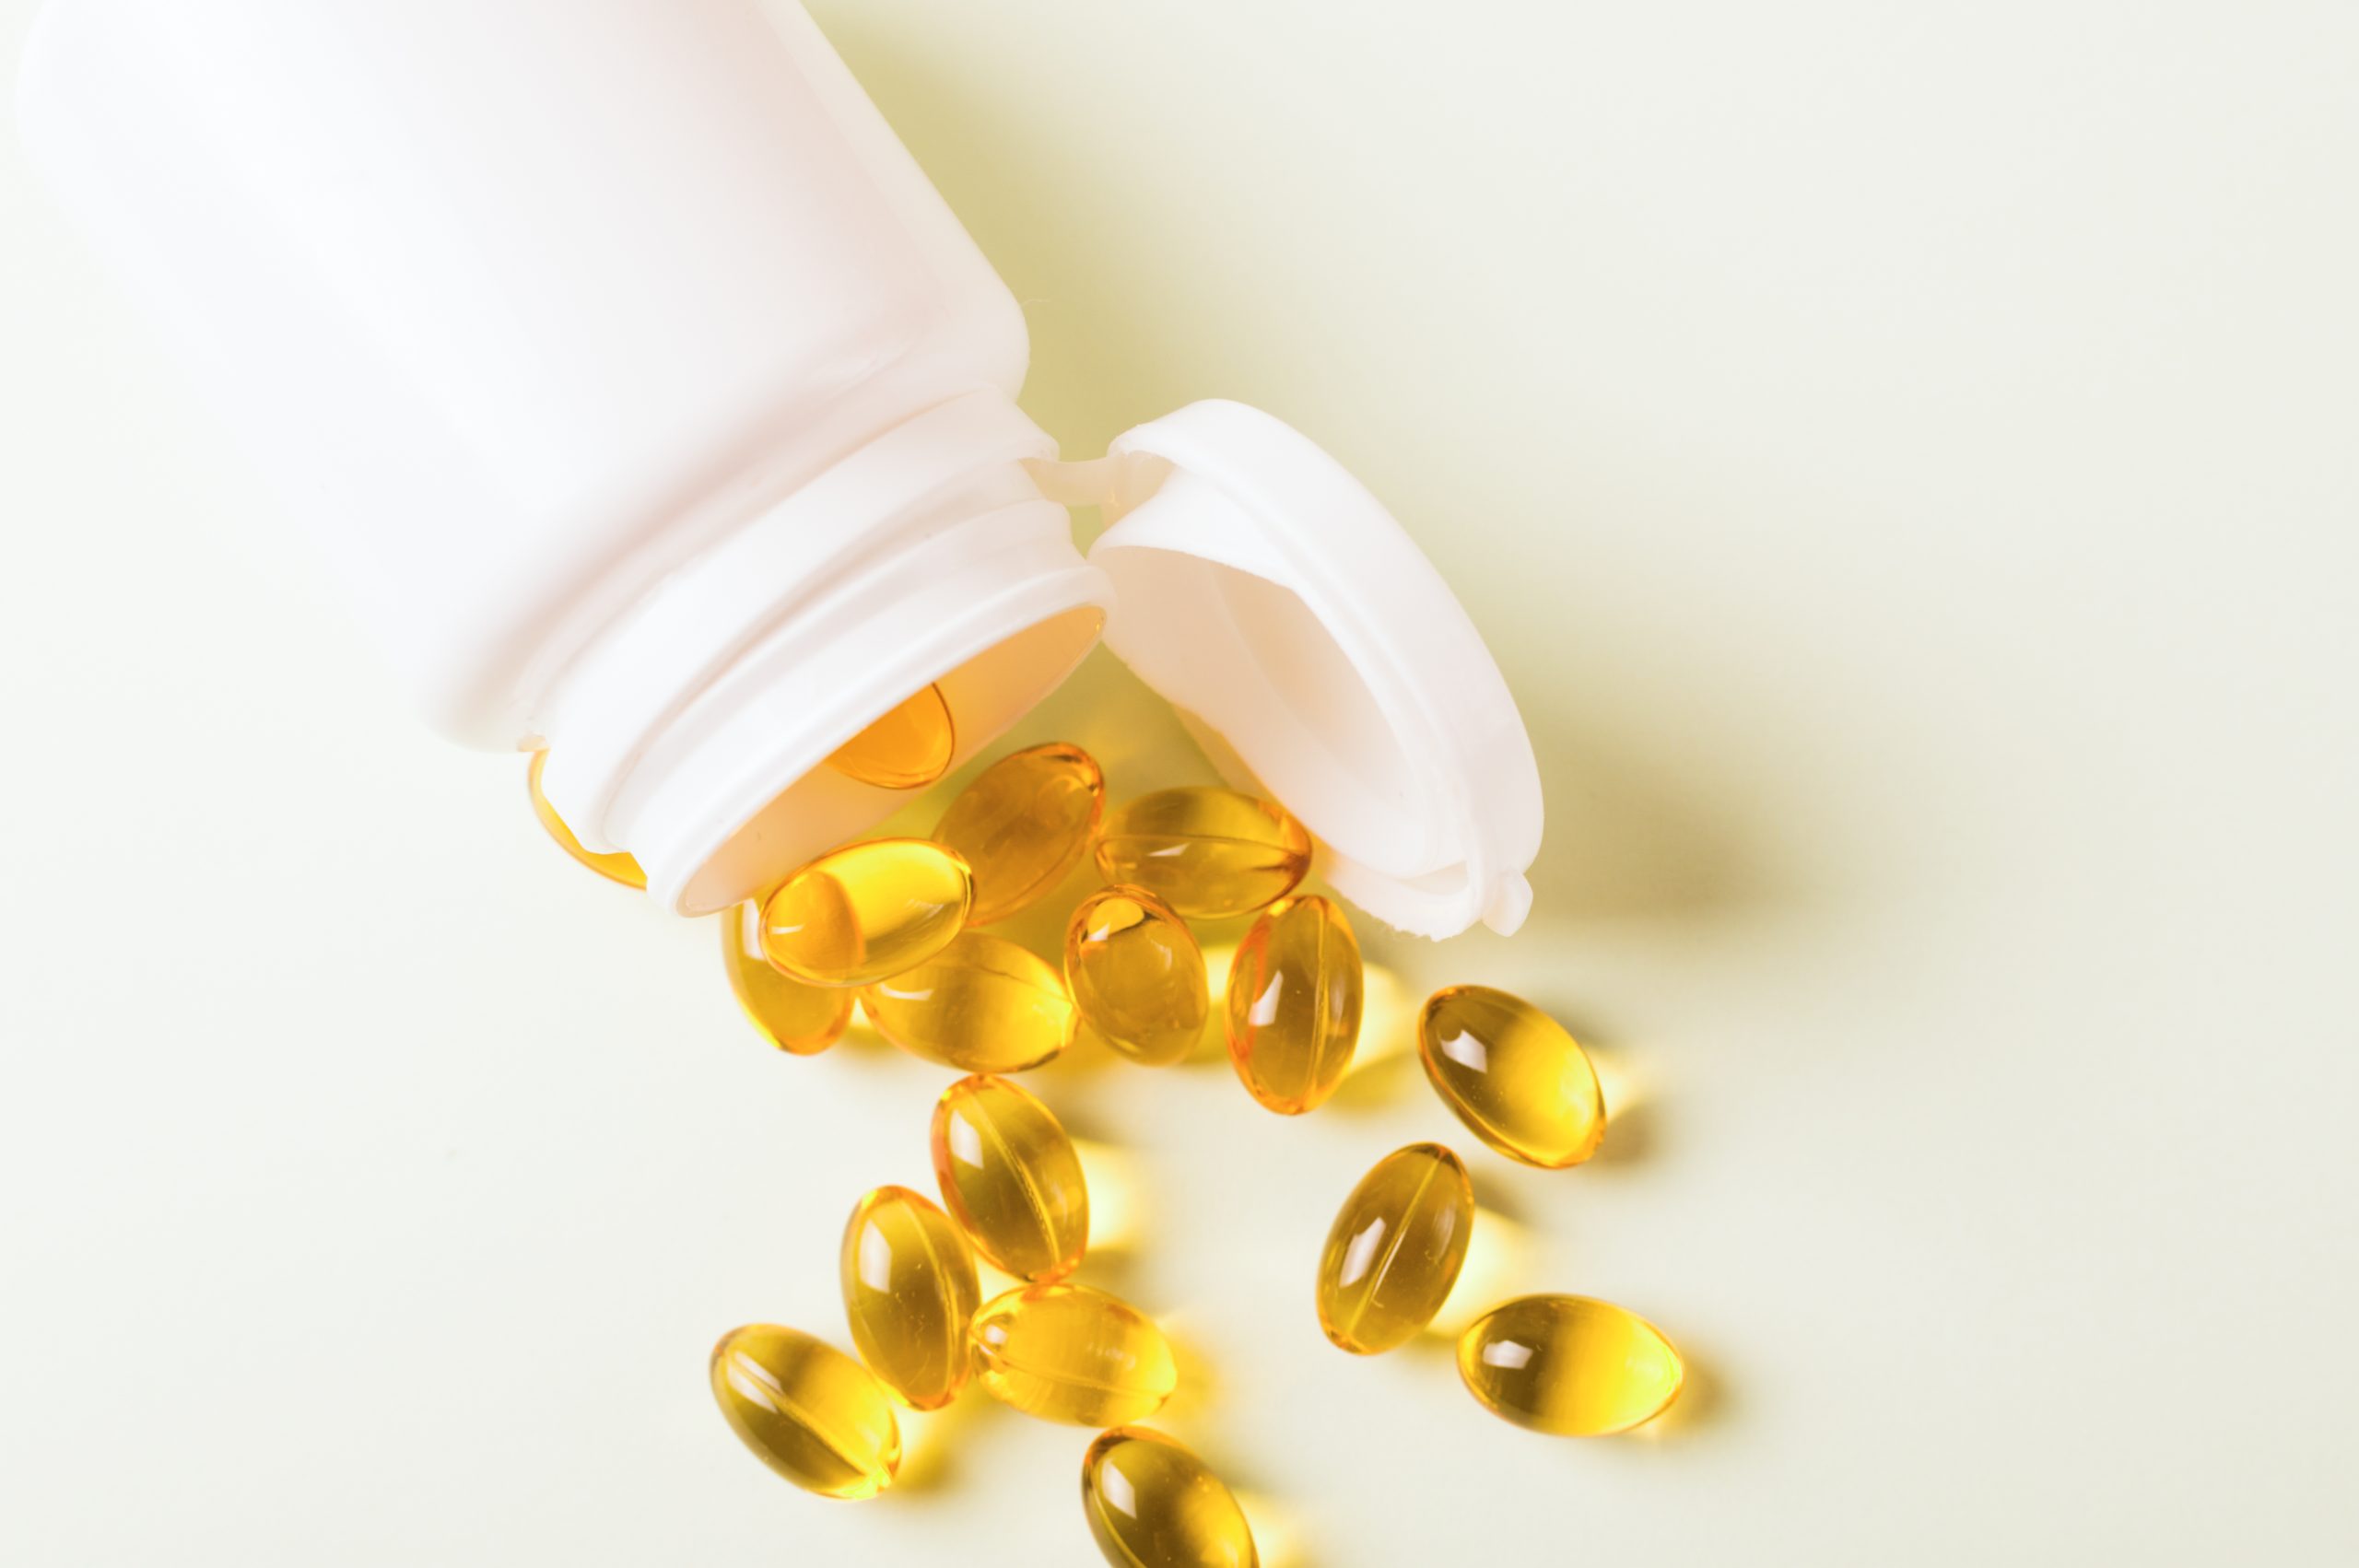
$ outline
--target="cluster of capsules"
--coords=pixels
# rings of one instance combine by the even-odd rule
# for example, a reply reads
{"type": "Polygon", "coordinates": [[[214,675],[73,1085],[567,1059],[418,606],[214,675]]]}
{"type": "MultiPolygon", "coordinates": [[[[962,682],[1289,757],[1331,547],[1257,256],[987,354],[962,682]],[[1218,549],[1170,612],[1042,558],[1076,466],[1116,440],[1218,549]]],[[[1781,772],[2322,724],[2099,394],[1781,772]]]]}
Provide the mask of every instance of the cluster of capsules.
{"type": "MultiPolygon", "coordinates": [[[[1052,743],[1002,757],[949,804],[932,837],[863,840],[822,856],[722,919],[723,959],[737,999],[770,1042],[794,1055],[825,1050],[849,1027],[855,1000],[879,1035],[910,1053],[966,1073],[935,1104],[929,1141],[941,1204],[901,1186],[861,1198],[843,1235],[839,1273],[855,1358],[792,1328],[750,1324],[723,1336],[710,1360],[711,1388],[731,1427],[779,1475],[822,1496],[864,1499],[890,1485],[901,1457],[896,1406],[939,1410],[972,1383],[1027,1415],[1099,1430],[1082,1465],[1086,1522],[1108,1560],[1125,1568],[1235,1568],[1258,1562],[1249,1522],[1227,1487],[1184,1445],[1141,1426],[1179,1387],[1179,1361],[1153,1319],[1112,1294],[1069,1281],[1088,1246],[1088,1198],[1081,1159],[1051,1109],[1007,1077],[1053,1059],[1086,1028],[1126,1058],[1161,1066],[1191,1055],[1213,1012],[1205,959],[1190,920],[1256,916],[1233,959],[1223,1000],[1227,1050],[1251,1098],[1281,1115],[1310,1112],[1333,1094],[1353,1060],[1360,1029],[1364,970],[1348,919],[1331,900],[1296,892],[1312,860],[1309,834],[1282,808],[1226,788],[1166,789],[1107,812],[1102,770],[1080,747],[1052,743]],[[1083,899],[1065,925],[1061,966],[982,929],[1043,899],[1091,852],[1107,886],[1083,899]],[[982,1301],[976,1256],[1021,1283],[982,1301]]],[[[1456,1364],[1469,1392],[1499,1417],[1541,1433],[1589,1435],[1629,1430],[1670,1406],[1684,1378],[1680,1355],[1654,1327],[1616,1305],[1585,1297],[1543,1293],[1496,1305],[1460,1336],[1456,1364]]],[[[1319,1258],[1315,1301],[1323,1334],[1347,1352],[1379,1354],[1412,1340],[1440,1313],[1466,1258],[1476,1208],[1466,1165],[1451,1149],[1426,1141],[1381,1159],[1345,1199],[1319,1258]]],[[[1432,1088],[1477,1138],[1514,1161],[1559,1169],[1589,1159],[1606,1132],[1603,1094],[1584,1051],[1563,1026],[1516,996],[1482,986],[1449,986],[1426,1000],[1417,1017],[1418,1053],[1432,1088]]],[[[915,789],[947,768],[948,709],[930,687],[836,754],[831,764],[872,783],[915,789]]],[[[619,882],[642,882],[630,857],[585,850],[539,794],[536,757],[532,798],[545,827],[579,860],[619,882]]]]}

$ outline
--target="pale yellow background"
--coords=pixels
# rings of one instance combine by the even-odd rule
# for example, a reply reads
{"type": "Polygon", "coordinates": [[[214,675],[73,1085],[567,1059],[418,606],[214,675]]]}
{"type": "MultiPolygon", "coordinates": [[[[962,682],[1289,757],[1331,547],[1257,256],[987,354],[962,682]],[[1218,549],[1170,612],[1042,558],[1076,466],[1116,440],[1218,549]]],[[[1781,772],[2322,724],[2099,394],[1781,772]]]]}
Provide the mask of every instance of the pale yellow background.
{"type": "MultiPolygon", "coordinates": [[[[1397,1056],[1301,1123],[1254,1109],[1216,1057],[1159,1076],[1080,1059],[1039,1076],[1077,1129],[1122,1152],[1133,1233],[1087,1270],[1168,1321],[1196,1373],[1168,1423],[1251,1492],[1277,1558],[1292,1565],[2336,1562],[2359,1554],[2353,1482],[2359,748],[2352,700],[2359,497],[2359,10],[2341,3],[1559,4],[830,0],[820,18],[1026,303],[1039,345],[1028,405],[1074,452],[1193,396],[1262,403],[1322,439],[1395,507],[1487,632],[1537,740],[1551,810],[1532,925],[1515,940],[1368,943],[1408,997],[1457,978],[1512,985],[1563,1013],[1609,1062],[1620,1122],[1592,1167],[1538,1174],[1478,1152],[1489,1293],[1571,1289],[1628,1303],[1692,1352],[1697,1397],[1659,1433],[1589,1444],[1520,1434],[1464,1398],[1440,1340],[1370,1363],[1329,1350],[1309,1313],[1310,1263],[1336,1200],[1383,1151],[1458,1129],[1397,1056]]],[[[709,1342],[744,1318],[839,1330],[835,1236],[863,1188],[923,1181],[926,1102],[948,1075],[869,1044],[804,1062],[769,1054],[734,1015],[705,927],[675,923],[561,861],[522,811],[521,763],[446,750],[398,712],[249,475],[25,178],[11,142],[0,189],[0,1560],[14,1564],[1084,1564],[1076,1433],[971,1402],[917,1429],[910,1486],[874,1506],[820,1504],[739,1453],[702,1386],[709,1342]]],[[[1129,789],[1198,771],[1162,710],[1102,658],[1019,734],[1086,739],[1129,789]]],[[[10,59],[32,6],[0,0],[10,59]]]]}

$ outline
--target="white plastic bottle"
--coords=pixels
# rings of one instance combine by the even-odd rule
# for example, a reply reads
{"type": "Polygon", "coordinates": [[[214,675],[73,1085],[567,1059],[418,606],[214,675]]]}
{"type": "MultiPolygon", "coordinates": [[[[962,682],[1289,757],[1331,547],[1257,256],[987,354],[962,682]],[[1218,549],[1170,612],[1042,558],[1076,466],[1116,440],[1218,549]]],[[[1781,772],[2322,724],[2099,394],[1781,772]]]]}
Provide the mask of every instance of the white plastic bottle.
{"type": "Polygon", "coordinates": [[[1128,433],[1105,460],[1068,465],[1015,404],[1028,352],[1018,306],[806,16],[772,20],[753,0],[49,0],[29,46],[19,102],[28,150],[109,264],[182,346],[205,390],[325,543],[368,626],[435,727],[479,747],[546,746],[546,793],[587,846],[631,851],[661,902],[691,914],[725,907],[890,813],[903,797],[820,765],[839,744],[909,695],[937,680],[957,718],[959,758],[987,743],[1062,679],[1099,637],[1192,718],[1226,772],[1284,801],[1312,829],[1337,889],[1393,926],[1431,935],[1521,923],[1542,822],[1536,766],[1504,681],[1457,603],[1389,514],[1314,446],[1273,418],[1233,404],[1200,404],[1128,433]],[[1064,506],[1098,502],[1111,525],[1084,558],[1064,506]]]}

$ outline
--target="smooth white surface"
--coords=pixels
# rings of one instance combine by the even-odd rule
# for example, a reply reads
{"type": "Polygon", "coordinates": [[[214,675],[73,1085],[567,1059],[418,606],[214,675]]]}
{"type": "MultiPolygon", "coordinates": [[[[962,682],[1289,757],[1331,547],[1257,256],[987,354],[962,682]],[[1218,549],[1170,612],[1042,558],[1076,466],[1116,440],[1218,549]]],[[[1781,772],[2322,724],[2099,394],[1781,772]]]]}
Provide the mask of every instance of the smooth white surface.
{"type": "MultiPolygon", "coordinates": [[[[1074,1062],[1042,1086],[1086,1135],[1126,1146],[1143,1230],[1086,1273],[1166,1317],[1211,1376],[1168,1424],[1286,1515],[1319,1568],[1482,1559],[1665,1563],[2324,1562],[2353,1555],[2353,1004],[2359,743],[2353,723],[2359,17],[2344,6],[1282,6],[872,1],[819,17],[1026,304],[1037,342],[1028,407],[1073,451],[1197,395],[1247,397],[1315,433],[1400,513],[1490,637],[1534,731],[1552,808],[1532,923],[1515,939],[1371,947],[1414,996],[1448,978],[1517,986],[1562,1012],[1612,1066],[1619,1118],[1599,1164],[1532,1174],[1470,1150],[1479,1188],[1528,1238],[1493,1293],[1562,1287],[1625,1302],[1692,1352],[1708,1396],[1654,1439],[1562,1445],[1511,1432],[1466,1402],[1438,1345],[1364,1363],[1326,1348],[1309,1315],[1310,1261],[1335,1203],[1383,1151],[1456,1129],[1397,1058],[1301,1123],[1258,1113],[1215,1061],[1159,1075],[1074,1062]]],[[[561,860],[522,812],[521,765],[438,746],[404,719],[224,442],[22,174],[0,158],[0,684],[9,896],[0,919],[0,1562],[39,1563],[1087,1563],[1075,1474],[1086,1436],[974,1405],[926,1427],[911,1488],[872,1507],[807,1500],[736,1452],[701,1386],[710,1340],[753,1316],[839,1331],[833,1246],[861,1189],[922,1179],[925,1101],[945,1074],[856,1045],[810,1062],[771,1057],[734,1017],[705,928],[674,925],[561,860]]],[[[1072,733],[1133,790],[1191,766],[1170,720],[1102,657],[1018,739],[1072,733]]]]}

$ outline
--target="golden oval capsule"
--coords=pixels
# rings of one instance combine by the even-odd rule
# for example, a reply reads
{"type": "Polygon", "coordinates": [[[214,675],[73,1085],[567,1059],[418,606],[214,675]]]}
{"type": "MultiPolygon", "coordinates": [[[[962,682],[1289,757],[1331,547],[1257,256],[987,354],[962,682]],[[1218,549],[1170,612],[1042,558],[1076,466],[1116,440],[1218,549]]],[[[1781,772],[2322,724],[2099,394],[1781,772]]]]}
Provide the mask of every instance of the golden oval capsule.
{"type": "Polygon", "coordinates": [[[1416,1143],[1393,1152],[1369,1171],[1346,1199],[1330,1233],[1320,1263],[1316,1299],[1320,1323],[1328,1339],[1342,1349],[1359,1354],[1381,1353],[1411,1339],[1440,1311],[1465,1261],[1473,1216],[1473,1197],[1465,1166],[1453,1152],[1437,1143],[1416,1143]]]}
{"type": "Polygon", "coordinates": [[[972,1321],[969,1337],[977,1378],[991,1395],[1038,1419],[1104,1428],[1142,1418],[1162,1406],[1178,1386],[1178,1368],[1168,1343],[1152,1320],[1118,1298],[1094,1288],[1071,1284],[1037,1284],[1012,1290],[983,1305],[972,1321]]]}
{"type": "Polygon", "coordinates": [[[1216,918],[1241,915],[1268,905],[1290,891],[1309,870],[1311,842],[1301,824],[1280,807],[1239,792],[1213,786],[1167,790],[1139,797],[1110,813],[1099,831],[1095,848],[1097,866],[1109,883],[1142,886],[1184,917],[1216,918]]]}
{"type": "Polygon", "coordinates": [[[956,751],[956,731],[951,709],[938,685],[930,685],[881,716],[827,757],[828,766],[863,782],[889,790],[914,790],[934,782],[947,771],[956,751]]]}
{"type": "Polygon", "coordinates": [[[1591,1157],[1605,1133],[1606,1115],[1602,1090],[1586,1055],[1564,1026],[1517,996],[1484,986],[1456,986],[1438,990],[1424,1005],[1419,1017],[1419,1051],[1426,1074],[1440,1097],[1467,1126],[1494,1149],[1519,1161],[1547,1168],[1565,1168],[1591,1157]]]}
{"type": "Polygon", "coordinates": [[[1249,1522],[1230,1491],[1194,1453],[1163,1433],[1146,1428],[1121,1427],[1100,1433],[1085,1456],[1082,1483],[1084,1504],[1091,1532],[1106,1560],[1118,1568],[1258,1568],[1259,1560],[1249,1522]]]}
{"type": "Polygon", "coordinates": [[[557,813],[542,791],[542,778],[547,754],[540,750],[533,753],[528,770],[528,793],[535,817],[551,838],[574,860],[608,879],[634,888],[646,888],[646,875],[634,857],[625,852],[599,852],[587,849],[557,813]]]}
{"type": "Polygon", "coordinates": [[[1457,1360],[1462,1381],[1481,1404],[1507,1421],[1532,1430],[1556,1435],[1599,1435],[1625,1431],[1657,1416],[1674,1400],[1684,1380],[1684,1365],[1676,1351],[1657,1328],[1619,1306],[1587,1297],[1535,1294],[1505,1303],[1471,1326],[1460,1339],[1457,1360]]]}
{"type": "Polygon", "coordinates": [[[935,828],[933,837],[961,854],[972,869],[977,889],[969,925],[983,925],[1003,919],[1039,900],[1062,883],[1087,848],[1102,813],[1103,775],[1097,762],[1083,749],[1060,742],[1016,752],[990,766],[953,800],[935,828]]]}
{"type": "Polygon", "coordinates": [[[814,1055],[827,1048],[844,1034],[852,1013],[853,993],[848,989],[813,986],[786,977],[770,964],[762,952],[762,906],[751,900],[719,916],[723,959],[731,988],[746,1016],[773,1046],[793,1055],[814,1055]]]}
{"type": "Polygon", "coordinates": [[[933,1162],[945,1207],[980,1255],[1004,1273],[1039,1283],[1060,1279],[1079,1266],[1088,1236],[1088,1196],[1078,1155],[1057,1118],[1039,1099],[1004,1079],[977,1074],[951,1085],[939,1098],[933,1117],[930,1141],[933,1162]]]}
{"type": "Polygon", "coordinates": [[[1208,980],[1201,947],[1183,920],[1152,895],[1134,887],[1116,887],[1095,894],[1078,906],[1068,924],[1064,943],[1063,971],[1076,1011],[1097,1034],[1122,1053],[1147,1065],[1167,1065],[1187,1057],[1202,1035],[1209,1011],[1208,980]]]}
{"type": "Polygon", "coordinates": [[[1015,943],[985,932],[965,931],[932,959],[865,988],[860,992],[866,1016],[887,1039],[918,1056],[970,1072],[1015,1072],[1039,1066],[1062,1053],[1073,1040],[1076,1013],[1061,977],[1044,960],[1015,943]]]}
{"type": "Polygon", "coordinates": [[[827,853],[800,869],[767,898],[763,911],[762,948],[769,962],[790,977],[817,985],[851,987],[868,984],[916,966],[948,946],[963,927],[973,889],[968,867],[955,853],[928,840],[896,838],[856,843],[827,853]]]}
{"type": "Polygon", "coordinates": [[[976,1268],[966,1241],[947,1216],[928,1199],[904,1188],[886,1186],[870,1192],[856,1207],[845,1230],[840,1257],[841,1281],[851,1336],[862,1361],[895,1394],[915,1410],[934,1410],[949,1403],[965,1385],[969,1368],[966,1331],[980,1299],[976,1268]]]}
{"type": "Polygon", "coordinates": [[[1356,939],[1341,909],[1321,896],[1285,898],[1265,911],[1249,931],[1233,958],[1226,996],[1226,1036],[1232,1060],[1244,1085],[1262,1106],[1284,1115],[1303,1114],[1322,1103],[1342,1082],[1356,1050],[1362,1016],[1365,975],[1356,939]]]}
{"type": "Polygon", "coordinates": [[[802,1488],[834,1499],[871,1497],[890,1484],[900,1464],[900,1439],[893,1405],[883,1386],[853,1359],[810,1335],[775,1325],[750,1325],[726,1334],[712,1352],[710,1383],[725,1418],[745,1445],[774,1471],[802,1488]]]}

